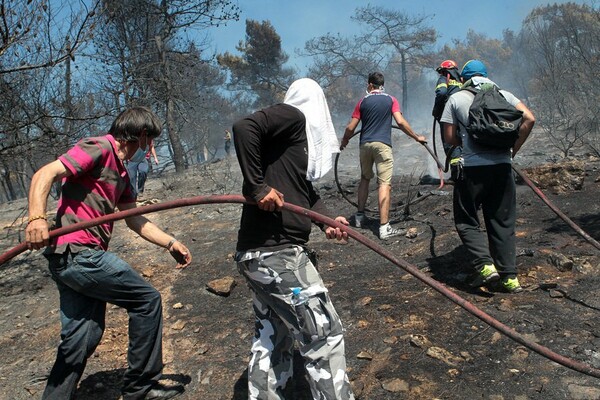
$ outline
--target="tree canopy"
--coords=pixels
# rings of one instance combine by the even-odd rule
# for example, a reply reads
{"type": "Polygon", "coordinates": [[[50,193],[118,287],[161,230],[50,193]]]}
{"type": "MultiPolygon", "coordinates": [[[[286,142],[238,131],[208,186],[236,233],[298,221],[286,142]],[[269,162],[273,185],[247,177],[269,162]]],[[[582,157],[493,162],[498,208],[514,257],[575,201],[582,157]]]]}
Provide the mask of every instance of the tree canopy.
{"type": "MultiPolygon", "coordinates": [[[[159,152],[164,153],[162,167],[174,167],[179,173],[195,162],[218,156],[223,144],[223,132],[238,116],[282,100],[287,87],[300,73],[287,65],[289,58],[281,38],[271,21],[246,19],[245,32],[234,53],[213,54],[210,32],[240,17],[240,9],[234,0],[49,0],[4,0],[0,9],[0,87],[3,96],[0,113],[0,202],[25,196],[31,174],[45,163],[54,159],[82,137],[102,133],[122,108],[139,104],[151,107],[163,119],[166,134],[158,139],[159,152]]],[[[430,119],[437,65],[444,59],[454,59],[460,65],[475,57],[486,62],[491,79],[521,98],[537,116],[538,125],[564,157],[579,149],[600,155],[598,126],[600,81],[596,67],[600,50],[600,10],[591,4],[562,3],[533,8],[518,31],[505,30],[502,38],[490,38],[483,32],[469,31],[465,37],[440,46],[437,31],[428,24],[433,16],[417,15],[392,7],[359,6],[350,21],[358,27],[350,36],[332,32],[309,39],[297,54],[312,57],[306,73],[324,87],[335,122],[347,118],[363,92],[368,74],[379,69],[386,77],[386,90],[401,99],[402,109],[411,123],[430,119]]]]}
{"type": "Polygon", "coordinates": [[[263,107],[282,100],[284,94],[295,75],[294,69],[283,66],[288,60],[288,55],[282,50],[281,39],[269,21],[257,21],[249,19],[246,22],[246,39],[240,42],[236,48],[240,55],[235,55],[228,52],[217,56],[217,60],[220,65],[228,70],[231,76],[230,89],[250,92],[254,98],[254,104],[255,108],[263,107]]]}

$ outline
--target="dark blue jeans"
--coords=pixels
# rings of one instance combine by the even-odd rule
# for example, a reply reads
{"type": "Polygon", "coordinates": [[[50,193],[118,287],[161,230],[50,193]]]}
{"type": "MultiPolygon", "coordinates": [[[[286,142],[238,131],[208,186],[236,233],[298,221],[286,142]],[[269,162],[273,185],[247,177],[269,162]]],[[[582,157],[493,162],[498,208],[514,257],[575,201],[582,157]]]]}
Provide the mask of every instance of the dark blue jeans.
{"type": "Polygon", "coordinates": [[[100,341],[105,327],[105,315],[106,303],[114,304],[127,310],[129,317],[129,332],[128,367],[124,376],[122,392],[124,400],[142,400],[153,384],[160,379],[162,368],[162,306],[160,293],[147,282],[125,262],[113,253],[88,249],[75,254],[68,253],[47,255],[50,272],[58,287],[60,297],[61,341],[58,348],[56,360],[50,374],[42,399],[50,399],[63,400],[72,398],[85,367],[88,357],[92,355],[100,341]]]}
{"type": "Polygon", "coordinates": [[[127,164],[127,168],[131,184],[134,191],[136,195],[144,192],[145,183],[148,175],[149,169],[149,160],[145,160],[138,163],[129,161],[127,164]]]}
{"type": "Polygon", "coordinates": [[[137,190],[138,194],[142,194],[144,191],[145,184],[148,174],[149,170],[149,166],[150,160],[146,159],[147,160],[139,164],[138,169],[138,175],[137,190]]]}

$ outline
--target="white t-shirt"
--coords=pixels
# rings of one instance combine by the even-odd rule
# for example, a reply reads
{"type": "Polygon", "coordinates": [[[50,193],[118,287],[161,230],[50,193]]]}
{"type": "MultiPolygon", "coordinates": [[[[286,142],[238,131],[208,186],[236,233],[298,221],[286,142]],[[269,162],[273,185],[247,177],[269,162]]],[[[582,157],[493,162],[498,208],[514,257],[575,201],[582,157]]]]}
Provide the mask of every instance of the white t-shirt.
{"type": "MultiPolygon", "coordinates": [[[[473,142],[470,138],[465,127],[468,123],[468,112],[474,98],[474,94],[466,90],[461,90],[451,95],[446,104],[440,122],[453,124],[458,126],[457,132],[462,141],[462,156],[466,167],[474,166],[493,165],[507,163],[512,163],[512,151],[492,148],[479,145],[473,142]]],[[[499,90],[509,103],[515,107],[521,101],[511,93],[504,90],[499,90]]],[[[472,82],[477,90],[482,83],[494,83],[487,78],[481,77],[473,77],[472,82]]]]}

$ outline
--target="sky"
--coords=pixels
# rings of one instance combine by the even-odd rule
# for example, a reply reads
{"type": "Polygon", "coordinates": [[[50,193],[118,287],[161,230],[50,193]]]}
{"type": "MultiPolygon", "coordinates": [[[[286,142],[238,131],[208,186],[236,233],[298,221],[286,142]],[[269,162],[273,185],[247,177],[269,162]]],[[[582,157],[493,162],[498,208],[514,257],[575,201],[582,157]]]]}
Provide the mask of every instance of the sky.
{"type": "MultiPolygon", "coordinates": [[[[215,29],[212,34],[214,42],[213,48],[218,54],[227,51],[238,54],[235,48],[239,41],[245,39],[245,19],[251,19],[260,21],[269,20],[281,38],[283,50],[287,53],[290,59],[287,65],[298,68],[299,72],[306,72],[306,65],[310,64],[310,58],[304,58],[296,55],[296,49],[302,49],[307,40],[330,33],[351,36],[359,31],[361,27],[351,19],[357,8],[368,5],[379,6],[392,10],[399,10],[410,16],[432,16],[428,23],[440,33],[438,44],[442,45],[456,38],[464,39],[469,29],[485,34],[490,38],[502,38],[502,33],[506,28],[518,32],[525,18],[534,7],[558,3],[567,3],[567,1],[529,0],[419,0],[238,0],[238,4],[241,10],[240,20],[215,29]],[[452,9],[456,7],[460,7],[460,11],[452,9]]],[[[574,0],[575,3],[590,3],[585,0],[574,0]]]]}

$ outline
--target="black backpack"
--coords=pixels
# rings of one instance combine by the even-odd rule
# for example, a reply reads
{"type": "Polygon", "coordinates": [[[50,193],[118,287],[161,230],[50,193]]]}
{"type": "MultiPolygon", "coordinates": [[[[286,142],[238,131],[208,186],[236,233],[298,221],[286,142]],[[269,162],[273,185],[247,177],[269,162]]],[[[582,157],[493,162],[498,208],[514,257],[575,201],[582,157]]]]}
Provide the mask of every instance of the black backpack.
{"type": "Polygon", "coordinates": [[[518,137],[519,130],[523,116],[523,112],[517,109],[507,101],[496,86],[492,84],[482,84],[480,90],[476,90],[472,87],[463,87],[462,90],[467,90],[475,95],[469,110],[468,124],[465,128],[474,142],[480,145],[501,149],[508,149],[513,147],[518,137]]]}

